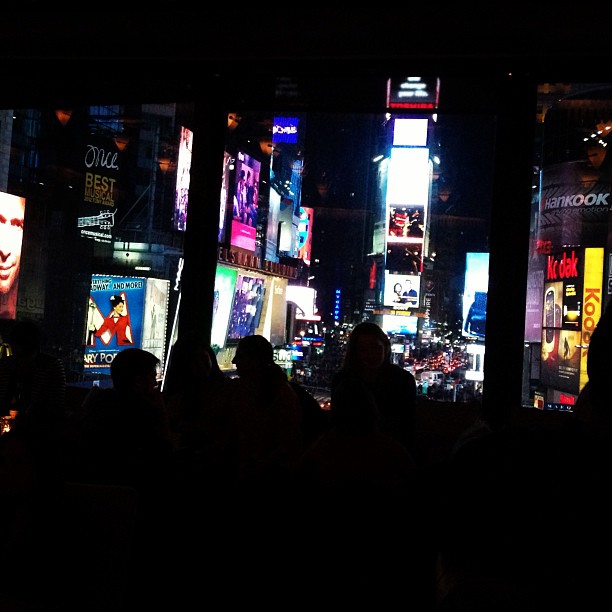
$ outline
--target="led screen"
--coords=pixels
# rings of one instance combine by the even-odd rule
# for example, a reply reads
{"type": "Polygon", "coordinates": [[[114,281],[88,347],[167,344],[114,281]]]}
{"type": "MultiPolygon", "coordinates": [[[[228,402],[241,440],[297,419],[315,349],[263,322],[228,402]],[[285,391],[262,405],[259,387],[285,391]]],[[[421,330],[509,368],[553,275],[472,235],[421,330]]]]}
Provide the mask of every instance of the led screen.
{"type": "Polygon", "coordinates": [[[485,336],[488,283],[489,253],[466,253],[466,259],[465,278],[463,304],[463,322],[462,335],[467,336],[481,338],[485,336]]]}
{"type": "Polygon", "coordinates": [[[382,328],[387,334],[404,335],[417,335],[417,325],[418,319],[416,316],[394,315],[382,315],[382,328]]]}
{"type": "Polygon", "coordinates": [[[246,336],[256,334],[260,323],[261,313],[264,302],[265,292],[265,279],[241,274],[238,274],[232,307],[230,315],[227,337],[228,342],[235,342],[246,336]]]}
{"type": "Polygon", "coordinates": [[[286,289],[286,299],[288,303],[292,302],[297,305],[295,318],[303,320],[317,321],[321,319],[320,315],[316,314],[316,290],[310,287],[302,286],[288,285],[286,289]]]}
{"type": "Polygon", "coordinates": [[[211,345],[224,349],[226,340],[237,277],[237,270],[223,266],[217,266],[216,271],[214,287],[213,317],[212,321],[211,338],[211,345]]]}
{"type": "Polygon", "coordinates": [[[238,152],[235,171],[235,179],[232,214],[231,245],[251,251],[255,251],[256,241],[256,231],[258,216],[258,201],[260,170],[261,163],[245,153],[238,152]]]}
{"type": "Polygon", "coordinates": [[[175,192],[175,201],[173,221],[174,230],[185,231],[187,222],[189,188],[192,153],[192,144],[193,132],[187,128],[181,127],[177,165],[177,174],[175,192]]]}
{"type": "Polygon", "coordinates": [[[392,273],[385,269],[384,302],[384,306],[389,306],[397,310],[408,310],[418,308],[419,304],[420,288],[420,276],[392,273]]]}
{"type": "Polygon", "coordinates": [[[19,281],[24,225],[25,207],[26,203],[25,198],[5,193],[0,191],[0,221],[1,239],[0,248],[2,252],[2,271],[0,275],[0,319],[15,319],[16,315],[19,281]]]}
{"type": "Polygon", "coordinates": [[[392,147],[388,173],[387,193],[386,200],[388,204],[397,205],[417,205],[426,206],[429,200],[430,178],[430,170],[429,149],[425,147],[412,148],[392,147]]]}
{"type": "Polygon", "coordinates": [[[312,238],[312,226],[314,211],[312,208],[300,207],[300,214],[298,226],[298,258],[303,260],[305,265],[310,265],[311,248],[312,238]]]}
{"type": "Polygon", "coordinates": [[[387,224],[387,243],[399,242],[422,243],[424,238],[425,206],[403,206],[389,205],[387,208],[388,215],[387,224]]]}
{"type": "Polygon", "coordinates": [[[417,118],[396,118],[394,122],[393,141],[393,146],[415,146],[422,147],[427,145],[427,137],[429,120],[425,118],[415,119],[417,118]]]}

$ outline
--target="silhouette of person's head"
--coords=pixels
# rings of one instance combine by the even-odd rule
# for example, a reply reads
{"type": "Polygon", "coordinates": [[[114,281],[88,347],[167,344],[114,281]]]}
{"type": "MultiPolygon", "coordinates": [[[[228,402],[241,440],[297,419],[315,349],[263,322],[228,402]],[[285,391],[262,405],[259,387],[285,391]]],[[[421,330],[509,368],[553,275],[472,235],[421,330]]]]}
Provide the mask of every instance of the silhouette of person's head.
{"type": "Polygon", "coordinates": [[[389,339],[387,335],[379,326],[374,323],[366,321],[358,324],[353,330],[350,335],[345,356],[345,367],[354,370],[375,370],[386,363],[390,363],[391,347],[389,339]]]}
{"type": "Polygon", "coordinates": [[[156,389],[157,384],[158,369],[160,365],[160,361],[157,356],[145,350],[137,348],[127,348],[118,353],[111,363],[110,369],[113,386],[118,392],[141,392],[145,393],[156,389]]]}
{"type": "Polygon", "coordinates": [[[236,366],[239,376],[248,376],[274,365],[274,352],[273,347],[269,341],[262,335],[251,335],[242,338],[238,344],[235,355],[232,361],[236,366]]]}

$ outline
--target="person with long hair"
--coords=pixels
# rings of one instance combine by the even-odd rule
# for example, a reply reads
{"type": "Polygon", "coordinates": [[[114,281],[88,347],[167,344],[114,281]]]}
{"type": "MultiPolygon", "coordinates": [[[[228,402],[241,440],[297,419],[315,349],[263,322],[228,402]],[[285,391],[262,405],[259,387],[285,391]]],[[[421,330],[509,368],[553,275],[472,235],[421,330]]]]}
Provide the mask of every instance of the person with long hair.
{"type": "Polygon", "coordinates": [[[391,345],[387,334],[373,322],[365,321],[357,325],[350,334],[343,364],[333,377],[331,386],[332,396],[340,383],[347,380],[359,380],[365,383],[374,397],[380,416],[380,429],[391,434],[414,454],[416,407],[416,396],[417,390],[415,378],[412,374],[391,361],[391,345]]]}

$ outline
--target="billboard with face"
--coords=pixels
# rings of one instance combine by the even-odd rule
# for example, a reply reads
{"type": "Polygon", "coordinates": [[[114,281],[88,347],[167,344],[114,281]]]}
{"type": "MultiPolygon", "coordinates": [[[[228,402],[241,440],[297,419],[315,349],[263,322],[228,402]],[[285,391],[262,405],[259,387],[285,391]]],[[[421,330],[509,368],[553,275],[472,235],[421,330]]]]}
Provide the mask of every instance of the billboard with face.
{"type": "Polygon", "coordinates": [[[0,319],[16,319],[16,313],[23,238],[25,210],[25,198],[5,193],[0,191],[0,319]]]}

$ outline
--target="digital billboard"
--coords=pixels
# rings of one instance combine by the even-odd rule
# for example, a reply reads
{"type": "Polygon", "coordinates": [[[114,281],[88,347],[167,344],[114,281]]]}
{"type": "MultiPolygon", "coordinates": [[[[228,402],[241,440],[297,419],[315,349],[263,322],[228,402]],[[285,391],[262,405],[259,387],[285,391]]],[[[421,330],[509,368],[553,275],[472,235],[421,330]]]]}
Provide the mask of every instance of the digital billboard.
{"type": "Polygon", "coordinates": [[[404,335],[417,335],[418,317],[414,316],[398,315],[384,314],[382,317],[382,322],[381,327],[387,334],[404,335]]]}
{"type": "Polygon", "coordinates": [[[16,319],[16,314],[23,239],[25,210],[26,202],[25,198],[3,192],[0,192],[0,251],[2,255],[2,264],[0,270],[0,319],[16,319]]]}
{"type": "Polygon", "coordinates": [[[297,144],[298,138],[299,118],[295,117],[289,117],[280,116],[274,117],[274,121],[272,131],[272,143],[278,143],[297,144]]]}
{"type": "Polygon", "coordinates": [[[230,312],[227,337],[227,343],[237,343],[242,337],[256,334],[259,326],[265,295],[265,278],[238,273],[237,277],[233,303],[230,312]]]}
{"type": "Polygon", "coordinates": [[[408,310],[418,308],[420,301],[420,276],[393,273],[385,269],[384,300],[384,305],[397,310],[408,310]]]}
{"type": "Polygon", "coordinates": [[[181,126],[177,164],[177,171],[175,191],[175,201],[173,219],[174,230],[185,231],[187,222],[189,191],[192,154],[192,148],[193,132],[184,126],[181,126]]]}
{"type": "Polygon", "coordinates": [[[412,76],[408,77],[393,77],[387,80],[387,107],[397,109],[436,109],[438,105],[440,85],[440,79],[436,77],[427,77],[412,76]]]}
{"type": "Polygon", "coordinates": [[[406,206],[425,206],[429,203],[431,164],[429,157],[429,149],[425,147],[392,147],[388,170],[388,175],[386,201],[387,205],[406,206]]]}
{"type": "Polygon", "coordinates": [[[309,266],[310,264],[312,237],[312,226],[314,214],[314,210],[312,208],[304,207],[300,207],[300,215],[298,225],[298,258],[303,260],[305,265],[309,266]]]}
{"type": "MultiPolygon", "coordinates": [[[[426,221],[431,189],[431,163],[427,146],[429,118],[407,118],[395,117],[393,124],[393,145],[388,163],[385,199],[386,207],[385,230],[385,277],[383,297],[383,305],[398,310],[407,310],[420,308],[421,275],[423,271],[423,247],[425,239],[426,221]]],[[[421,88],[420,79],[410,79],[411,86],[401,85],[405,94],[409,89],[414,92],[421,88]]]]}
{"type": "MultiPolygon", "coordinates": [[[[547,255],[543,302],[541,349],[541,382],[552,389],[570,394],[577,395],[587,381],[586,366],[590,336],[601,315],[602,305],[603,248],[569,248],[547,255]]],[[[563,402],[554,402],[558,409],[563,402]]]]}
{"type": "Polygon", "coordinates": [[[213,313],[211,335],[211,345],[221,348],[225,347],[230,314],[234,297],[238,270],[218,265],[216,269],[214,289],[213,313]]]}
{"type": "Polygon", "coordinates": [[[386,251],[385,268],[391,271],[407,274],[420,274],[423,270],[423,266],[420,245],[396,243],[388,242],[386,251]]]}
{"type": "Polygon", "coordinates": [[[258,216],[258,200],[261,163],[247,154],[239,151],[236,158],[234,193],[233,199],[231,235],[230,241],[231,245],[250,251],[254,251],[256,246],[256,231],[258,216]]]}
{"type": "Polygon", "coordinates": [[[310,287],[295,285],[288,285],[286,288],[286,299],[287,303],[292,302],[296,305],[295,319],[300,320],[317,321],[321,320],[321,316],[317,314],[316,299],[316,290],[310,287]]]}
{"type": "Polygon", "coordinates": [[[388,215],[387,222],[387,243],[397,242],[418,243],[422,243],[424,236],[425,210],[425,206],[404,206],[388,205],[387,210],[388,215]]]}
{"type": "Polygon", "coordinates": [[[480,339],[485,337],[488,287],[489,279],[489,252],[473,252],[466,254],[465,276],[463,298],[463,316],[462,335],[480,339]]]}
{"type": "Polygon", "coordinates": [[[223,161],[221,183],[219,215],[218,242],[223,243],[225,239],[226,221],[226,214],[230,190],[230,183],[232,160],[231,155],[225,150],[223,161]]]}

